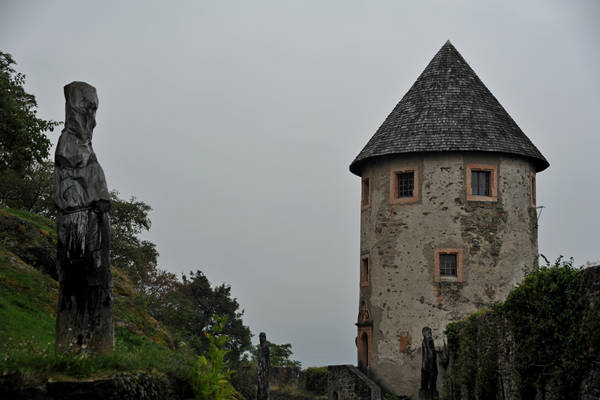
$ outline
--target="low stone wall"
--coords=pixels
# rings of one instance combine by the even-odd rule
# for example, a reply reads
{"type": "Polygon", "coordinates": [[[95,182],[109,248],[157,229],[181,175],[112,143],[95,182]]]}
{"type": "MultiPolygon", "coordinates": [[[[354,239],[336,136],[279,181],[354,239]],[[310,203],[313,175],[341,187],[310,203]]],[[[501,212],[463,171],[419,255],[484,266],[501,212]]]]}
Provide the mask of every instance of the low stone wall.
{"type": "Polygon", "coordinates": [[[25,385],[20,375],[14,374],[0,377],[0,399],[29,400],[180,400],[191,396],[190,388],[185,385],[173,381],[164,376],[144,373],[140,374],[124,375],[108,379],[73,381],[53,381],[38,385],[25,385]]]}
{"type": "Polygon", "coordinates": [[[382,393],[380,387],[372,381],[364,374],[355,367],[351,365],[339,365],[335,366],[328,366],[328,400],[382,400],[382,393]]]}
{"type": "Polygon", "coordinates": [[[279,387],[292,386],[296,386],[300,387],[303,383],[303,372],[300,368],[294,367],[270,367],[270,384],[279,387]]]}

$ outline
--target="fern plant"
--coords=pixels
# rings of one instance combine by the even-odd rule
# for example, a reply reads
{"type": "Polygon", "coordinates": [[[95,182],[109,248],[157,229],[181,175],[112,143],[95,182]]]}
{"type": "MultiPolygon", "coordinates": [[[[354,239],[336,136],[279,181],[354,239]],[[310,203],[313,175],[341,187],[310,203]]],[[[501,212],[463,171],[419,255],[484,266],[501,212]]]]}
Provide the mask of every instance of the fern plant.
{"type": "Polygon", "coordinates": [[[231,340],[230,336],[222,333],[224,329],[227,319],[225,316],[213,315],[215,322],[210,332],[206,332],[205,334],[209,342],[209,348],[206,355],[201,355],[197,358],[191,382],[197,400],[225,400],[234,399],[237,392],[230,383],[230,378],[235,371],[229,369],[225,357],[229,351],[225,349],[231,340]]]}

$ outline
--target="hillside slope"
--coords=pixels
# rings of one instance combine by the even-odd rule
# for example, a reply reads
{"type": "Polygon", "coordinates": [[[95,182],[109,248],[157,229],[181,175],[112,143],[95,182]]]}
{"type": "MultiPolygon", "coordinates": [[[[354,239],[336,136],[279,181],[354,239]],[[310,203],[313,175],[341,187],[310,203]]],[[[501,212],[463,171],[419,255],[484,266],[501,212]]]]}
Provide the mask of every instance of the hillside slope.
{"type": "Polygon", "coordinates": [[[54,335],[58,289],[55,266],[56,256],[56,235],[54,222],[41,216],[18,210],[0,208],[0,322],[0,371],[18,371],[34,379],[44,379],[55,376],[80,377],[113,375],[117,371],[157,370],[164,372],[173,372],[189,364],[188,352],[174,350],[169,335],[148,312],[143,299],[135,290],[125,275],[113,267],[115,306],[115,334],[116,350],[114,355],[83,358],[54,355],[54,335]]]}

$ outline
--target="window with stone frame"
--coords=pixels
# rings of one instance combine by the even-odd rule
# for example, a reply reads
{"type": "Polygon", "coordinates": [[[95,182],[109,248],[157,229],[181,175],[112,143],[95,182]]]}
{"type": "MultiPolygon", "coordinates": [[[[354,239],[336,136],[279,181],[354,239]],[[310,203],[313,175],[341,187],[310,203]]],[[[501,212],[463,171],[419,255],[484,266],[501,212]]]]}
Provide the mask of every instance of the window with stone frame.
{"type": "Polygon", "coordinates": [[[361,192],[361,209],[364,210],[370,207],[370,178],[368,177],[363,177],[362,179],[361,192]]]}
{"type": "Polygon", "coordinates": [[[434,281],[438,282],[443,281],[450,281],[463,282],[462,256],[462,249],[454,248],[439,248],[434,250],[434,281]]]}
{"type": "Polygon", "coordinates": [[[482,196],[490,196],[490,179],[491,171],[473,170],[471,172],[472,191],[471,195],[482,196]]]}
{"type": "Polygon", "coordinates": [[[370,284],[370,268],[369,255],[364,255],[361,257],[360,270],[360,285],[363,286],[369,286],[370,284]]]}
{"type": "Polygon", "coordinates": [[[358,353],[358,367],[365,372],[370,365],[371,355],[371,342],[373,321],[372,320],[367,305],[365,301],[361,301],[358,317],[358,320],[356,324],[358,329],[357,334],[356,342],[358,353]]]}
{"type": "Polygon", "coordinates": [[[408,171],[396,173],[396,198],[403,198],[412,197],[414,192],[414,171],[408,171]]]}
{"type": "Polygon", "coordinates": [[[439,254],[440,260],[439,259],[440,266],[440,277],[443,278],[448,277],[457,278],[457,254],[439,254]]]}
{"type": "Polygon", "coordinates": [[[418,198],[418,172],[416,167],[410,167],[408,168],[398,169],[391,171],[390,180],[390,201],[392,204],[417,202],[418,198]]]}
{"type": "Polygon", "coordinates": [[[467,196],[467,200],[472,201],[497,201],[497,165],[485,164],[467,164],[466,168],[467,196]]]}
{"type": "Polygon", "coordinates": [[[530,179],[530,195],[531,205],[532,207],[536,207],[537,198],[536,197],[536,176],[535,172],[531,172],[530,179]]]}

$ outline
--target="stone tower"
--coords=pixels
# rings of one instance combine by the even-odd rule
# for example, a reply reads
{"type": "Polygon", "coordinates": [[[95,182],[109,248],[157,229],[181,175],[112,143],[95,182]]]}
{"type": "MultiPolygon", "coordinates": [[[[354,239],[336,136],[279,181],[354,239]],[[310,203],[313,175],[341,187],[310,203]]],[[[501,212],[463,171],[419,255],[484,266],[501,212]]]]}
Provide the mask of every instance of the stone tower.
{"type": "MultiPolygon", "coordinates": [[[[447,41],[352,163],[349,170],[362,178],[360,260],[360,294],[357,323],[358,367],[386,390],[401,395],[418,395],[420,385],[422,329],[430,326],[438,354],[443,347],[444,331],[447,324],[492,303],[502,300],[522,280],[524,267],[531,267],[538,262],[535,174],[547,168],[549,163],[517,125],[473,71],[451,43],[447,41]]],[[[437,383],[439,391],[445,367],[440,364],[437,383]]],[[[441,352],[436,359],[444,361],[441,352]]]]}

